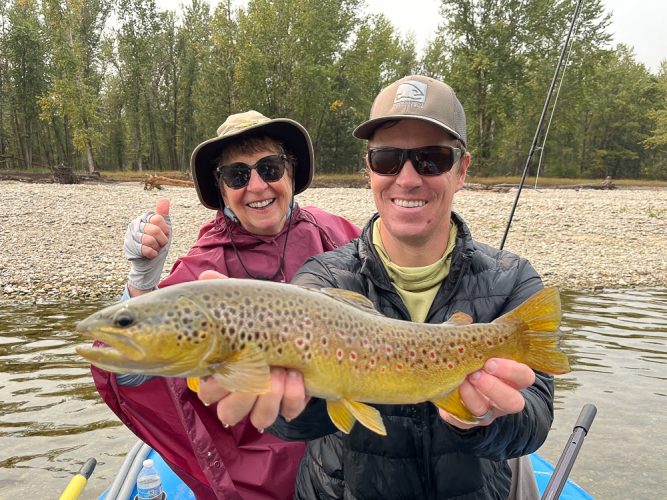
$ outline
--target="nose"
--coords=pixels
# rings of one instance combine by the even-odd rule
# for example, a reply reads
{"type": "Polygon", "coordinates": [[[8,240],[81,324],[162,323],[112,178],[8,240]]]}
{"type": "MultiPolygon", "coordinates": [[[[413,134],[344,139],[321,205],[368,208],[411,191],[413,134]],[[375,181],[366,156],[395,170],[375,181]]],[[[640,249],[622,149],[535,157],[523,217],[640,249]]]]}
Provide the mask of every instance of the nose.
{"type": "Polygon", "coordinates": [[[260,192],[264,190],[268,185],[261,177],[258,173],[256,169],[252,169],[249,181],[246,187],[247,190],[253,192],[260,192]]]}
{"type": "Polygon", "coordinates": [[[407,159],[405,163],[402,168],[397,175],[395,182],[400,186],[404,188],[412,188],[417,187],[421,185],[423,181],[422,176],[417,173],[410,159],[407,159]]]}

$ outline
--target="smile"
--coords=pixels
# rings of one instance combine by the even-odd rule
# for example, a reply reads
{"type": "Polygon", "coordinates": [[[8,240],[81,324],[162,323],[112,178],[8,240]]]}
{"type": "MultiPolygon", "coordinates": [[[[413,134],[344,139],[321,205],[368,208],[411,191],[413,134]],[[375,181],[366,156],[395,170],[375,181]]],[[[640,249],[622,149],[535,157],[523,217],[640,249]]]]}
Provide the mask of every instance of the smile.
{"type": "Polygon", "coordinates": [[[393,203],[398,206],[406,208],[415,208],[424,206],[428,203],[424,200],[412,200],[396,199],[392,199],[393,203]]]}
{"type": "Polygon", "coordinates": [[[275,198],[265,200],[256,202],[248,203],[247,205],[251,208],[263,208],[272,204],[275,200],[275,198]]]}

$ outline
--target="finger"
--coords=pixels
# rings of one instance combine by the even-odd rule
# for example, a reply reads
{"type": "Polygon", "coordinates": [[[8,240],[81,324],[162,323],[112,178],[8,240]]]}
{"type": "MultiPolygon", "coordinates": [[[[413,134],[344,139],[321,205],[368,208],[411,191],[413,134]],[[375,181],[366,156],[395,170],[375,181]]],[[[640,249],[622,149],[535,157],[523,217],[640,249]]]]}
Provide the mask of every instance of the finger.
{"type": "Polygon", "coordinates": [[[480,370],[468,377],[468,381],[482,394],[488,398],[492,406],[496,409],[495,416],[521,412],[525,405],[525,401],[521,393],[513,387],[505,383],[500,379],[487,373],[483,370],[480,370]]]}
{"type": "Polygon", "coordinates": [[[161,216],[165,216],[169,215],[170,204],[170,200],[167,198],[161,198],[157,200],[156,204],[156,208],[155,212],[161,216]]]}
{"type": "Polygon", "coordinates": [[[439,408],[438,407],[439,413],[441,418],[451,425],[457,428],[465,430],[470,429],[477,426],[479,424],[471,424],[462,422],[444,410],[439,408]]]}
{"type": "Polygon", "coordinates": [[[236,424],[249,414],[257,400],[258,395],[249,393],[231,393],[218,402],[217,407],[217,416],[223,425],[231,426],[236,424]]]}
{"type": "Polygon", "coordinates": [[[285,387],[286,372],[284,368],[271,367],[271,388],[268,393],[259,396],[251,412],[250,417],[251,423],[258,429],[262,430],[273,424],[278,416],[285,387]]]}
{"type": "Polygon", "coordinates": [[[466,379],[459,388],[461,400],[467,409],[475,416],[483,416],[488,412],[491,407],[491,403],[487,397],[480,392],[466,379]]]}
{"type": "Polygon", "coordinates": [[[199,381],[199,386],[198,395],[200,399],[205,405],[209,405],[222,399],[230,393],[216,380],[212,377],[201,377],[199,381]]]}
{"type": "Polygon", "coordinates": [[[170,233],[170,226],[162,215],[158,214],[153,214],[148,218],[148,222],[143,229],[144,232],[146,232],[147,228],[152,225],[156,226],[161,232],[168,236],[170,233]]]}
{"type": "Polygon", "coordinates": [[[219,279],[224,278],[228,278],[227,276],[223,274],[216,271],[210,270],[205,270],[207,271],[203,271],[199,276],[198,279],[202,280],[219,279]]]}
{"type": "Polygon", "coordinates": [[[150,223],[145,225],[144,229],[143,234],[152,236],[157,242],[159,246],[158,250],[162,248],[167,244],[169,240],[167,234],[165,234],[163,230],[160,226],[150,223]]]}
{"type": "Polygon", "coordinates": [[[144,233],[141,238],[141,252],[142,256],[151,259],[155,258],[157,256],[160,249],[161,248],[156,239],[152,236],[148,234],[144,233]]]}
{"type": "Polygon", "coordinates": [[[288,420],[295,418],[304,410],[306,405],[310,398],[306,396],[304,381],[301,373],[295,370],[287,370],[287,374],[285,384],[284,396],[282,400],[281,409],[281,415],[288,420]]]}
{"type": "Polygon", "coordinates": [[[507,384],[517,389],[522,389],[531,386],[535,381],[535,373],[531,368],[524,364],[513,360],[498,358],[490,358],[484,365],[484,371],[502,380],[507,384]]]}

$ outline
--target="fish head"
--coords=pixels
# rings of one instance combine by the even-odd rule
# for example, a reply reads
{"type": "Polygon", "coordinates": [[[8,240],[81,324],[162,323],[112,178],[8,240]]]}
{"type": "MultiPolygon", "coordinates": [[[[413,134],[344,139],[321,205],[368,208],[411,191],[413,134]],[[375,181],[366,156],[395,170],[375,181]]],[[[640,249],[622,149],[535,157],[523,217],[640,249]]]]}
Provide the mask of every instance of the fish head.
{"type": "Polygon", "coordinates": [[[83,335],[98,340],[94,345],[78,346],[75,351],[94,365],[110,372],[141,374],[160,376],[194,376],[206,374],[201,369],[203,363],[215,355],[217,338],[213,333],[213,324],[206,308],[196,297],[185,289],[174,286],[152,292],[100,310],[78,323],[76,330],[83,335]]]}

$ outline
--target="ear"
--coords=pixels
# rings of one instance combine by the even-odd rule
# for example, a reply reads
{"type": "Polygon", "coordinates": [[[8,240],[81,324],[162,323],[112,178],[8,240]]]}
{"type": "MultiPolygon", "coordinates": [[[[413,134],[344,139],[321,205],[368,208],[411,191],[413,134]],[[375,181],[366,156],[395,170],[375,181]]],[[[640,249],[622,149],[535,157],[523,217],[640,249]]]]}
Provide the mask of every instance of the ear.
{"type": "Polygon", "coordinates": [[[463,188],[467,174],[467,170],[470,164],[471,157],[469,152],[466,151],[463,157],[459,160],[457,176],[457,191],[463,188]]]}

